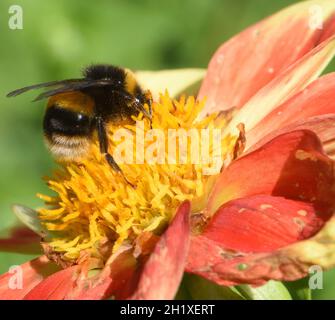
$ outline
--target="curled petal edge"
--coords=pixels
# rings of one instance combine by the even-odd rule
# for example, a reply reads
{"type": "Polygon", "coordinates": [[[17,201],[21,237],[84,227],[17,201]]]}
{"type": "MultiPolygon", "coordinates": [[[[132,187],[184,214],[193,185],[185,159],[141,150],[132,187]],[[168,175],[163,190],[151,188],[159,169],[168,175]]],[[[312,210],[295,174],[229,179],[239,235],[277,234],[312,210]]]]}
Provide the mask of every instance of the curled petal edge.
{"type": "Polygon", "coordinates": [[[201,268],[195,269],[188,264],[186,268],[187,272],[197,274],[220,285],[229,286],[243,284],[248,284],[256,286],[260,286],[270,280],[289,281],[293,281],[307,276],[310,272],[312,266],[318,266],[323,270],[327,270],[335,266],[335,217],[333,216],[316,235],[308,239],[297,242],[269,253],[248,254],[244,256],[237,257],[232,256],[231,252],[225,250],[216,243],[202,236],[193,237],[192,242],[193,246],[203,247],[211,257],[208,265],[201,268]],[[210,263],[219,260],[223,261],[213,264],[210,263]],[[226,263],[229,258],[229,264],[226,263]]]}

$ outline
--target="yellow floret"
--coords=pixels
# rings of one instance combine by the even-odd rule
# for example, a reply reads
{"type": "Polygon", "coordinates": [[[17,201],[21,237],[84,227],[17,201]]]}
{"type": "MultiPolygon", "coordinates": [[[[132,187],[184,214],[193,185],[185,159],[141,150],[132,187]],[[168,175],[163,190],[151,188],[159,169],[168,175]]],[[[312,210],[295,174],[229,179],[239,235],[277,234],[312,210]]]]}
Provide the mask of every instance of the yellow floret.
{"type": "MultiPolygon", "coordinates": [[[[174,163],[166,163],[169,159],[166,153],[164,157],[165,163],[146,163],[141,164],[131,163],[118,163],[124,175],[135,187],[131,186],[122,176],[111,169],[100,152],[97,141],[93,146],[89,157],[80,163],[61,164],[60,168],[55,172],[53,177],[47,179],[48,186],[55,192],[56,196],[37,195],[46,202],[47,208],[39,209],[39,215],[44,227],[51,231],[52,237],[46,240],[54,252],[60,253],[65,260],[76,260],[82,250],[89,250],[92,255],[98,254],[99,243],[108,240],[114,251],[122,244],[127,243],[132,244],[138,235],[146,231],[161,233],[173,217],[178,206],[185,200],[191,200],[193,213],[199,211],[206,201],[208,189],[213,180],[212,176],[204,175],[203,170],[204,165],[191,163],[191,142],[188,140],[187,159],[186,164],[174,163]]],[[[203,102],[196,101],[193,97],[187,98],[183,97],[176,101],[171,99],[167,93],[160,96],[160,101],[153,103],[153,117],[151,123],[140,114],[135,121],[122,126],[135,136],[136,128],[136,121],[143,121],[145,134],[151,129],[160,129],[164,134],[166,147],[168,143],[168,130],[182,128],[186,130],[193,129],[200,130],[206,128],[215,128],[213,121],[217,115],[211,115],[200,121],[196,121],[198,115],[204,106],[203,102]]],[[[223,152],[222,156],[223,160],[232,149],[236,138],[232,137],[224,137],[221,142],[223,152]]],[[[114,151],[118,144],[114,142],[113,137],[115,133],[121,127],[114,124],[109,126],[108,133],[110,144],[110,150],[114,151]]],[[[144,150],[151,146],[150,141],[144,141],[144,150]]],[[[209,151],[212,156],[215,152],[211,141],[209,151]]],[[[133,155],[137,150],[134,146],[133,155]]],[[[224,121],[219,126],[226,125],[224,121]]],[[[179,155],[177,151],[177,160],[179,155]]]]}

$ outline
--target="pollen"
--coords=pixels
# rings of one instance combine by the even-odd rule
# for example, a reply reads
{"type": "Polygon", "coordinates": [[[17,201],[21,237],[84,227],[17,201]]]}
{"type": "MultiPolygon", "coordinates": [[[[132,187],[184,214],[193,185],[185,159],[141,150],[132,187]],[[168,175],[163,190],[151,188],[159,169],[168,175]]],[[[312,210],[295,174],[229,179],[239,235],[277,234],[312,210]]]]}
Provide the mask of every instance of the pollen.
{"type": "Polygon", "coordinates": [[[38,210],[42,225],[50,232],[44,241],[50,251],[64,261],[76,262],[83,252],[95,257],[101,258],[107,247],[111,254],[124,245],[134,246],[141,235],[146,234],[159,235],[166,229],[180,204],[190,199],[193,213],[198,213],[204,208],[210,189],[224,162],[234,151],[236,137],[227,136],[216,138],[214,132],[221,132],[227,121],[224,117],[213,114],[197,121],[198,116],[204,105],[205,101],[198,101],[193,97],[182,97],[177,100],[171,99],[166,91],[152,106],[152,117],[151,121],[145,117],[141,113],[126,124],[111,123],[108,127],[109,150],[122,170],[121,174],[112,169],[100,152],[97,140],[93,141],[89,155],[78,163],[60,163],[52,176],[45,178],[50,189],[54,192],[54,196],[38,195],[45,203],[45,207],[38,210]]]}

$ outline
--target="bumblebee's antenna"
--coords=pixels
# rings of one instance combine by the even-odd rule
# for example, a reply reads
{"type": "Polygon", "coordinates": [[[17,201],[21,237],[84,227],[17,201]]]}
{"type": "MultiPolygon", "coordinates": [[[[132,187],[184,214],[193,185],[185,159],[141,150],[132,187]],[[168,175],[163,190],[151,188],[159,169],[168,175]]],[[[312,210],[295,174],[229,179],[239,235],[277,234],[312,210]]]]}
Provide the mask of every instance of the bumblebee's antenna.
{"type": "Polygon", "coordinates": [[[38,101],[42,99],[46,98],[62,93],[74,91],[92,87],[99,87],[111,85],[115,85],[115,81],[112,79],[105,79],[95,80],[83,78],[81,79],[70,79],[59,81],[55,81],[43,83],[38,84],[25,87],[12,91],[6,95],[9,97],[14,97],[24,93],[28,91],[42,88],[55,87],[54,89],[44,92],[37,96],[33,101],[38,101]]]}
{"type": "Polygon", "coordinates": [[[6,96],[7,97],[14,97],[24,93],[31,90],[48,87],[52,86],[56,86],[75,83],[82,81],[84,79],[66,79],[68,80],[53,81],[42,83],[34,85],[28,86],[9,92],[6,96]]]}

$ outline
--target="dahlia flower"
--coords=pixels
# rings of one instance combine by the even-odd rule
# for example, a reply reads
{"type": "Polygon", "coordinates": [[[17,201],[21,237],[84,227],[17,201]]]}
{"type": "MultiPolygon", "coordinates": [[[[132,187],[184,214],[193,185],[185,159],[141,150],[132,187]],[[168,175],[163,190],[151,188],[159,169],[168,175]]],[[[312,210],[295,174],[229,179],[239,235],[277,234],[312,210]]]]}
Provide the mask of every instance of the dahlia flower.
{"type": "MultiPolygon", "coordinates": [[[[21,289],[13,290],[7,285],[13,274],[9,272],[0,277],[0,299],[174,299],[185,272],[198,275],[220,286],[248,285],[259,286],[270,280],[291,281],[305,277],[313,264],[328,269],[335,266],[335,182],[333,157],[335,153],[335,73],[319,76],[335,54],[335,2],[326,0],[314,0],[296,4],[250,27],[223,44],[212,57],[196,98],[179,94],[195,88],[202,75],[201,71],[184,70],[138,73],[139,81],[152,91],[154,99],[152,123],[140,114],[135,120],[143,120],[142,132],[152,130],[219,128],[222,135],[220,142],[220,168],[215,174],[205,175],[203,164],[185,163],[121,163],[120,167],[132,186],[119,175],[112,171],[101,155],[97,144],[92,148],[90,157],[80,163],[63,164],[46,180],[54,196],[38,195],[45,203],[45,207],[35,210],[20,206],[14,206],[14,212],[37,236],[27,230],[17,229],[10,239],[1,239],[0,244],[2,250],[35,251],[37,242],[43,255],[22,265],[24,283],[21,289]],[[321,29],[310,24],[310,6],[319,6],[323,13],[321,29]]],[[[109,140],[120,127],[112,125],[108,129],[109,140]]],[[[137,129],[134,123],[126,124],[125,129],[132,133],[137,129]]],[[[210,143],[209,154],[215,156],[217,149],[210,143]]],[[[192,148],[185,157],[190,159],[192,148]]]]}

